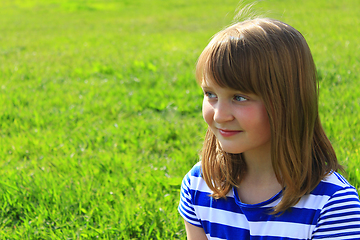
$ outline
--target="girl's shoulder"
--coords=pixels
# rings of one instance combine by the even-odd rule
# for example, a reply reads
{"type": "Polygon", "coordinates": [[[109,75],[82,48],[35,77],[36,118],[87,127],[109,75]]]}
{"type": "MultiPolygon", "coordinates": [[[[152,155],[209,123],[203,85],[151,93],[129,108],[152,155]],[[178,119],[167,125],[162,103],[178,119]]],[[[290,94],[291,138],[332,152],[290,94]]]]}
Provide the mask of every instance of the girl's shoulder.
{"type": "Polygon", "coordinates": [[[197,162],[190,170],[185,176],[183,180],[183,183],[187,183],[185,184],[190,188],[194,190],[204,183],[206,181],[202,178],[201,163],[202,162],[197,162]]]}
{"type": "MultiPolygon", "coordinates": [[[[183,179],[182,184],[182,191],[190,192],[189,193],[190,195],[195,196],[195,195],[203,197],[205,199],[210,199],[209,195],[213,194],[213,192],[208,186],[202,175],[201,161],[197,162],[185,176],[183,179]]],[[[233,189],[226,194],[226,197],[229,197],[233,198],[234,194],[233,189]]]]}
{"type": "Polygon", "coordinates": [[[298,208],[302,208],[322,210],[329,204],[334,201],[339,201],[343,202],[350,201],[359,201],[358,194],[356,190],[342,175],[334,171],[329,174],[325,176],[315,188],[308,194],[304,195],[298,203],[293,207],[298,208]]]}
{"type": "Polygon", "coordinates": [[[190,175],[196,177],[201,177],[201,161],[200,161],[196,163],[191,169],[188,173],[188,175],[190,175]]]}
{"type": "Polygon", "coordinates": [[[321,206],[316,226],[313,231],[312,236],[313,238],[332,239],[360,239],[360,218],[359,214],[360,210],[360,200],[356,189],[340,174],[336,172],[332,172],[324,178],[312,192],[312,204],[316,206],[319,205],[321,206]]]}
{"type": "Polygon", "coordinates": [[[339,173],[334,171],[324,177],[318,185],[312,192],[312,194],[319,195],[326,195],[331,196],[337,192],[347,190],[356,192],[356,189],[339,173]]]}

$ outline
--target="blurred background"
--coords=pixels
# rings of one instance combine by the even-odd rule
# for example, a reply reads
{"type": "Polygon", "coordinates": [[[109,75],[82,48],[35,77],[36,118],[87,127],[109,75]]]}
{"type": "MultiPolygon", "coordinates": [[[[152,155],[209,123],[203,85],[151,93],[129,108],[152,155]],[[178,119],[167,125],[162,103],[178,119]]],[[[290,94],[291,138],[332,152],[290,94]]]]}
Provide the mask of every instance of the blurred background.
{"type": "MultiPolygon", "coordinates": [[[[183,220],[177,212],[180,185],[183,177],[197,161],[206,129],[201,113],[202,92],[195,82],[194,69],[197,58],[212,36],[220,30],[232,23],[240,8],[252,1],[176,0],[117,0],[14,0],[0,0],[0,207],[0,236],[7,239],[185,239],[183,220]]],[[[333,0],[265,0],[254,5],[251,14],[279,19],[291,25],[303,33],[312,51],[317,66],[320,86],[320,113],[323,124],[351,183],[360,189],[360,126],[360,88],[359,84],[360,60],[360,17],[360,2],[356,0],[337,1],[333,0]]]]}

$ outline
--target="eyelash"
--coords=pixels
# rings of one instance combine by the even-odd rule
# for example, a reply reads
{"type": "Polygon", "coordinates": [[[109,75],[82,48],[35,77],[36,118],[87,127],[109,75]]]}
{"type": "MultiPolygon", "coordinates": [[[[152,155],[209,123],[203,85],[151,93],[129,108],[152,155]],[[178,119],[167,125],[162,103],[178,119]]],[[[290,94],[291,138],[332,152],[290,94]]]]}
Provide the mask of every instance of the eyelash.
{"type": "Polygon", "coordinates": [[[216,95],[210,92],[204,92],[204,95],[209,98],[214,98],[209,96],[209,95],[213,95],[216,96],[216,95]]]}
{"type": "MultiPolygon", "coordinates": [[[[238,95],[234,95],[234,100],[240,102],[248,100],[248,99],[242,96],[238,95]],[[239,100],[240,99],[242,100],[239,100]]],[[[204,95],[210,99],[212,99],[216,97],[216,94],[209,92],[205,91],[207,92],[204,92],[204,95]],[[213,97],[210,96],[213,95],[213,97]]]]}
{"type": "Polygon", "coordinates": [[[244,97],[239,95],[235,95],[234,98],[234,99],[239,98],[243,99],[241,100],[235,100],[241,102],[243,101],[245,101],[248,100],[244,97]]]}

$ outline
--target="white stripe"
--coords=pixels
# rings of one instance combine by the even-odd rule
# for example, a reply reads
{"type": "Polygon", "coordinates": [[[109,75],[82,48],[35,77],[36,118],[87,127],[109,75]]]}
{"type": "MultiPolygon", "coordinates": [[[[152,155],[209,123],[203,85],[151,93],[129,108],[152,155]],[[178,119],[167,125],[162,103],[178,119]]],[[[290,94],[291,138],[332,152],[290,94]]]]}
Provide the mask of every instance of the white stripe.
{"type": "MultiPolygon", "coordinates": [[[[244,214],[208,207],[198,206],[191,205],[192,195],[191,197],[190,190],[197,191],[207,194],[211,194],[212,192],[201,177],[192,176],[188,174],[183,182],[183,188],[190,193],[185,194],[182,189],[181,201],[185,202],[195,209],[193,213],[191,209],[182,203],[179,208],[181,215],[190,223],[199,226],[199,222],[190,220],[187,218],[197,219],[235,228],[250,230],[251,236],[266,236],[289,237],[297,239],[307,239],[311,238],[311,234],[315,232],[315,236],[323,236],[327,239],[339,240],[352,239],[360,239],[360,236],[331,237],[330,234],[350,234],[360,229],[360,221],[358,220],[360,216],[358,213],[360,204],[357,198],[357,193],[345,179],[334,173],[321,180],[324,182],[346,188],[335,192],[332,196],[328,196],[330,189],[335,189],[330,186],[329,191],[325,191],[324,195],[316,195],[310,194],[302,197],[299,202],[293,208],[304,209],[321,210],[321,219],[318,223],[318,228],[314,225],[305,224],[290,222],[270,221],[258,222],[249,222],[244,214]],[[330,224],[333,221],[345,220],[349,219],[349,222],[330,224]],[[338,207],[345,207],[346,209],[333,211],[338,207]],[[324,229],[326,232],[316,233],[319,229],[324,229]],[[355,228],[348,228],[349,225],[355,225],[355,228]],[[347,205],[355,205],[354,207],[347,207],[347,205]],[[336,230],[333,228],[344,228],[340,230],[336,230]],[[325,204],[330,206],[324,209],[325,204]],[[345,193],[345,196],[338,196],[345,193]],[[357,220],[350,220],[355,217],[357,220]],[[339,200],[339,204],[334,202],[339,200]],[[325,217],[330,217],[327,219],[322,219],[325,217]],[[188,215],[187,211],[191,212],[188,215]],[[326,214],[323,213],[328,210],[326,214]],[[334,216],[338,214],[341,216],[334,216]]],[[[275,201],[268,204],[268,206],[273,206],[280,203],[281,197],[275,201]]],[[[212,238],[207,233],[207,239],[220,240],[224,240],[220,238],[212,238]]],[[[226,196],[233,197],[233,191],[230,191],[226,196]]]]}
{"type": "Polygon", "coordinates": [[[339,179],[335,173],[332,173],[332,174],[325,177],[322,181],[325,182],[329,183],[343,187],[346,187],[350,185],[346,183],[346,180],[345,183],[339,180],[339,179]]]}
{"type": "Polygon", "coordinates": [[[359,234],[355,235],[347,236],[331,237],[331,240],[345,240],[349,239],[353,240],[356,239],[360,239],[360,235],[359,234]]]}
{"type": "Polygon", "coordinates": [[[208,221],[214,223],[225,225],[233,227],[245,229],[249,229],[248,221],[244,215],[239,213],[235,213],[224,210],[206,207],[200,206],[194,206],[195,210],[197,213],[199,218],[204,221],[208,221]]]}
{"type": "MultiPolygon", "coordinates": [[[[334,221],[343,220],[344,220],[344,216],[340,216],[336,217],[333,217],[326,219],[326,221],[323,220],[322,222],[334,221]]],[[[346,217],[351,219],[352,218],[356,218],[360,219],[360,214],[354,214],[350,215],[347,215],[346,217]]]]}
{"type": "MultiPolygon", "coordinates": [[[[182,182],[185,187],[183,188],[187,189],[190,188],[190,183],[189,185],[188,179],[186,179],[182,182]]],[[[189,177],[191,177],[190,175],[189,177]]],[[[191,179],[190,180],[191,182],[191,179]]]]}
{"type": "MultiPolygon", "coordinates": [[[[340,216],[338,217],[333,217],[323,220],[320,221],[319,224],[325,222],[335,221],[344,220],[344,216],[340,216]]],[[[355,214],[350,216],[348,215],[346,216],[349,218],[356,218],[360,219],[360,214],[355,214]]]]}
{"type": "MultiPolygon", "coordinates": [[[[339,214],[345,213],[358,212],[359,210],[359,208],[349,208],[345,209],[333,211],[330,211],[325,214],[324,214],[320,217],[332,216],[330,215],[339,214]]],[[[328,221],[330,221],[328,220],[332,218],[330,218],[325,220],[328,221]]],[[[350,214],[346,214],[344,215],[348,215],[350,214]]]]}
{"type": "MultiPolygon", "coordinates": [[[[328,236],[332,236],[330,235],[334,234],[338,235],[336,234],[346,233],[350,233],[349,230],[350,229],[344,229],[340,230],[338,229],[336,230],[332,230],[332,231],[330,230],[326,232],[317,232],[312,236],[319,236],[317,235],[323,236],[321,235],[328,236]]],[[[355,229],[351,229],[352,231],[355,229]]],[[[343,238],[344,237],[340,238],[343,239],[343,238]]],[[[355,236],[351,236],[353,237],[355,236]]],[[[333,239],[332,237],[331,239],[333,239]]],[[[351,238],[353,239],[355,238],[351,238]]]]}
{"type": "Polygon", "coordinates": [[[180,212],[181,216],[188,222],[196,226],[197,226],[201,227],[202,226],[198,224],[200,223],[191,220],[187,218],[180,212]]]}
{"type": "Polygon", "coordinates": [[[334,199],[339,198],[345,197],[343,196],[337,196],[337,195],[345,193],[350,193],[355,195],[350,195],[351,196],[357,196],[356,190],[353,188],[344,188],[346,189],[341,189],[337,191],[334,195],[334,199]]]}
{"type": "MultiPolygon", "coordinates": [[[[324,195],[314,195],[310,194],[302,197],[298,203],[294,206],[294,208],[305,209],[317,210],[322,208],[328,201],[328,199],[331,197],[324,195]]],[[[275,201],[263,207],[273,207],[277,205],[280,202],[282,198],[280,198],[275,201]]]]}
{"type": "Polygon", "coordinates": [[[348,201],[354,202],[355,200],[356,204],[360,205],[360,203],[358,197],[353,195],[348,195],[344,196],[335,197],[331,199],[330,198],[328,205],[329,205],[334,202],[338,201],[339,203],[339,201],[344,202],[350,202],[348,201]]]}
{"type": "Polygon", "coordinates": [[[192,176],[188,176],[190,177],[190,181],[191,185],[189,187],[190,189],[199,191],[203,192],[212,193],[211,191],[204,180],[200,177],[192,176]]]}
{"type": "MultiPolygon", "coordinates": [[[[334,196],[331,200],[330,198],[329,203],[336,201],[339,201],[340,200],[344,202],[344,201],[348,199],[353,200],[357,200],[358,198],[358,197],[352,194],[348,194],[350,195],[340,196],[334,196]]],[[[353,192],[348,192],[351,193],[353,192]]]]}
{"type": "MultiPolygon", "coordinates": [[[[325,219],[325,220],[323,219],[318,222],[318,227],[313,231],[317,231],[317,229],[322,228],[320,229],[325,228],[331,228],[335,225],[329,224],[326,223],[329,222],[335,221],[344,220],[344,216],[338,216],[340,217],[336,217],[325,219]]],[[[351,218],[350,217],[351,216],[346,216],[348,217],[351,219],[353,218],[357,218],[360,219],[360,214],[354,214],[356,215],[352,215],[351,218]]],[[[350,225],[352,224],[352,220],[349,222],[344,223],[346,224],[350,224],[350,225]]],[[[339,222],[338,224],[340,224],[339,222]]]]}
{"type": "Polygon", "coordinates": [[[214,237],[210,237],[210,234],[206,234],[207,238],[210,240],[227,240],[225,239],[214,237]]]}
{"type": "Polygon", "coordinates": [[[315,195],[309,194],[311,195],[306,195],[302,197],[300,201],[293,207],[295,208],[299,208],[303,209],[303,208],[307,209],[311,209],[315,210],[320,209],[326,204],[329,198],[328,196],[322,195],[324,196],[315,195]]]}
{"type": "Polygon", "coordinates": [[[252,236],[268,236],[285,237],[299,239],[309,239],[313,230],[316,227],[313,225],[302,224],[287,222],[272,222],[268,221],[270,222],[250,222],[250,232],[252,236]]]}
{"type": "Polygon", "coordinates": [[[270,207],[270,208],[274,207],[278,205],[282,199],[282,196],[279,197],[279,198],[274,201],[269,203],[269,204],[262,206],[265,208],[270,207]]]}
{"type": "Polygon", "coordinates": [[[194,210],[190,208],[184,204],[182,204],[180,205],[183,210],[186,210],[190,212],[190,213],[186,213],[190,216],[194,216],[194,218],[197,218],[195,212],[193,213],[195,214],[189,214],[192,213],[193,211],[194,210]]]}
{"type": "Polygon", "coordinates": [[[189,189],[187,189],[183,187],[184,191],[181,191],[180,197],[181,196],[183,196],[188,199],[191,199],[191,195],[190,194],[189,189]]]}
{"type": "Polygon", "coordinates": [[[235,188],[232,188],[226,195],[226,197],[229,197],[234,198],[234,193],[233,189],[235,188]]]}
{"type": "Polygon", "coordinates": [[[185,194],[180,194],[181,201],[179,202],[185,202],[190,203],[191,199],[191,196],[184,193],[185,194]]]}
{"type": "Polygon", "coordinates": [[[358,208],[360,205],[360,203],[357,201],[347,201],[345,202],[338,203],[336,204],[332,204],[332,205],[327,207],[323,209],[323,212],[329,209],[329,208],[331,209],[339,207],[348,206],[349,206],[347,209],[355,208],[359,209],[358,208]],[[356,206],[350,206],[348,205],[358,205],[356,206]]]}
{"type": "MultiPolygon", "coordinates": [[[[197,191],[202,191],[200,192],[208,193],[209,195],[213,193],[208,186],[204,180],[200,177],[193,176],[189,176],[190,178],[191,186],[189,186],[189,189],[197,191]]],[[[228,197],[234,197],[233,191],[232,189],[225,195],[228,197]]]]}
{"type": "Polygon", "coordinates": [[[186,189],[189,193],[190,188],[191,189],[189,184],[186,180],[185,183],[184,181],[182,187],[185,191],[186,189]]]}
{"type": "Polygon", "coordinates": [[[183,210],[186,209],[186,206],[182,205],[181,204],[180,209],[182,211],[179,211],[180,215],[188,222],[194,224],[192,225],[201,226],[199,222],[191,220],[190,218],[198,219],[197,218],[197,216],[192,214],[189,214],[183,210]]]}
{"type": "Polygon", "coordinates": [[[334,224],[324,225],[321,226],[321,229],[334,228],[338,227],[342,227],[350,225],[354,225],[358,224],[359,227],[358,228],[360,232],[360,221],[352,221],[350,222],[338,223],[334,224]]]}

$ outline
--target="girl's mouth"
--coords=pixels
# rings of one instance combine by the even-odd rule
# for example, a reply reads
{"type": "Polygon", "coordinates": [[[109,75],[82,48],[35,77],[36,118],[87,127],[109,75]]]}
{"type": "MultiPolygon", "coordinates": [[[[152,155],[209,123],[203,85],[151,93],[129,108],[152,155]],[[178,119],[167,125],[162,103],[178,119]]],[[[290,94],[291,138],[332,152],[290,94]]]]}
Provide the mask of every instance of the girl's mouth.
{"type": "Polygon", "coordinates": [[[224,137],[230,137],[235,135],[243,131],[237,130],[230,130],[222,129],[218,129],[220,134],[224,137]]]}

